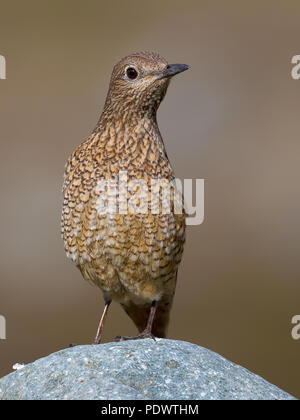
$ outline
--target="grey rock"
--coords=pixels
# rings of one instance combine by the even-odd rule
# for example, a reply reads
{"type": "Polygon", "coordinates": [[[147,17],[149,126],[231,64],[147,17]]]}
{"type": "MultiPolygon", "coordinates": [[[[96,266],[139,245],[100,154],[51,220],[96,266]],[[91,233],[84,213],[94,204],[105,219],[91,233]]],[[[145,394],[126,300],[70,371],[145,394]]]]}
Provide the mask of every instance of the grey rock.
{"type": "Polygon", "coordinates": [[[276,400],[294,399],[293,397],[256,375],[209,350],[187,342],[162,339],[155,340],[145,339],[97,345],[84,345],[65,349],[38,360],[0,379],[0,400],[43,400],[47,399],[64,400],[113,400],[164,399],[171,400],[180,399],[203,400],[207,399],[222,400],[226,399],[237,400],[243,399],[276,400]]]}

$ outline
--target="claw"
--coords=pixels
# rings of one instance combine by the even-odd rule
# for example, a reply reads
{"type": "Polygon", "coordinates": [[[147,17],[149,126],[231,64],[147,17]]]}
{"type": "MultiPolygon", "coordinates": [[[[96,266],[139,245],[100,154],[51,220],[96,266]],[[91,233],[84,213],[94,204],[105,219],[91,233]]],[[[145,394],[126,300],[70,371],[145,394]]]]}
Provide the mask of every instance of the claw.
{"type": "Polygon", "coordinates": [[[134,340],[150,338],[156,341],[156,339],[154,335],[150,332],[143,332],[135,336],[119,336],[115,337],[114,342],[120,342],[130,340],[134,340]]]}

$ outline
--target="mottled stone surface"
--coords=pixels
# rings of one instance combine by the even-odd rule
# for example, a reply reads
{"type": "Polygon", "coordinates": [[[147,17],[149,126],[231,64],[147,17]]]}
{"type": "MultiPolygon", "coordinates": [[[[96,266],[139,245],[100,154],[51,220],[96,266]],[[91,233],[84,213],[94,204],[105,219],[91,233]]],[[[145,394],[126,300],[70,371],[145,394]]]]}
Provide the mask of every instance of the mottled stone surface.
{"type": "Polygon", "coordinates": [[[195,400],[210,399],[292,399],[293,397],[256,375],[241,367],[230,362],[214,352],[190,343],[179,341],[160,339],[156,341],[147,339],[117,343],[108,343],[100,345],[86,345],[65,349],[38,360],[0,379],[0,399],[16,400],[31,399],[37,400],[44,399],[64,399],[68,400],[89,399],[93,400],[120,399],[191,399],[195,400]]]}

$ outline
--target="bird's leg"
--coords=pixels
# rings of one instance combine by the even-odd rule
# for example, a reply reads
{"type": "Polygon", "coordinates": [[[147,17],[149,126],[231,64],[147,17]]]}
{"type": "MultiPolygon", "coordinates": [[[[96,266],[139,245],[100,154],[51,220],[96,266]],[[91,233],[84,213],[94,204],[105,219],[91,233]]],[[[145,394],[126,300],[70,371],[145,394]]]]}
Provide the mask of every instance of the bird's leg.
{"type": "Polygon", "coordinates": [[[96,336],[94,342],[94,344],[100,344],[101,341],[101,337],[103,329],[105,319],[109,306],[111,302],[111,300],[106,300],[105,303],[104,309],[100,320],[96,336]]]}
{"type": "Polygon", "coordinates": [[[157,301],[153,301],[151,306],[149,315],[146,327],[141,333],[135,336],[118,336],[113,340],[117,342],[125,340],[134,340],[138,339],[151,338],[155,340],[155,338],[153,334],[152,333],[152,327],[158,303],[157,301]]]}
{"type": "Polygon", "coordinates": [[[153,322],[154,320],[157,307],[158,302],[157,301],[153,301],[151,306],[149,315],[146,328],[144,328],[146,329],[142,332],[146,334],[151,334],[153,322]]]}

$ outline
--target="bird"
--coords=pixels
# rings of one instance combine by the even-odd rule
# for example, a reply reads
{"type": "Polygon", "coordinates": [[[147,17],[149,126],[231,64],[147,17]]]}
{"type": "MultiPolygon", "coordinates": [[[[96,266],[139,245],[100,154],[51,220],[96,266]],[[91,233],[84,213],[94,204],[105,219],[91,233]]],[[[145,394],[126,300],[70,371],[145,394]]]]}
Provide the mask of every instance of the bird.
{"type": "Polygon", "coordinates": [[[166,337],[177,279],[178,268],[182,258],[185,239],[185,218],[184,203],[180,212],[175,209],[182,204],[182,193],[176,185],[175,177],[157,122],[157,110],[165,96],[171,79],[176,75],[188,69],[188,64],[169,64],[165,58],[154,52],[141,52],[127,55],[114,66],[104,107],[99,120],[91,135],[76,148],[65,165],[63,188],[63,206],[61,220],[61,231],[67,257],[75,263],[85,280],[100,288],[105,302],[94,343],[100,343],[108,309],[112,301],[118,302],[133,321],[139,331],[137,335],[115,337],[116,341],[145,338],[166,337]],[[171,196],[168,210],[160,198],[162,190],[159,182],[167,182],[171,196]],[[120,184],[126,187],[126,194],[121,194],[120,184]],[[156,208],[153,212],[153,196],[156,200],[156,208]],[[116,206],[112,208],[113,198],[115,197],[116,206]]]}

